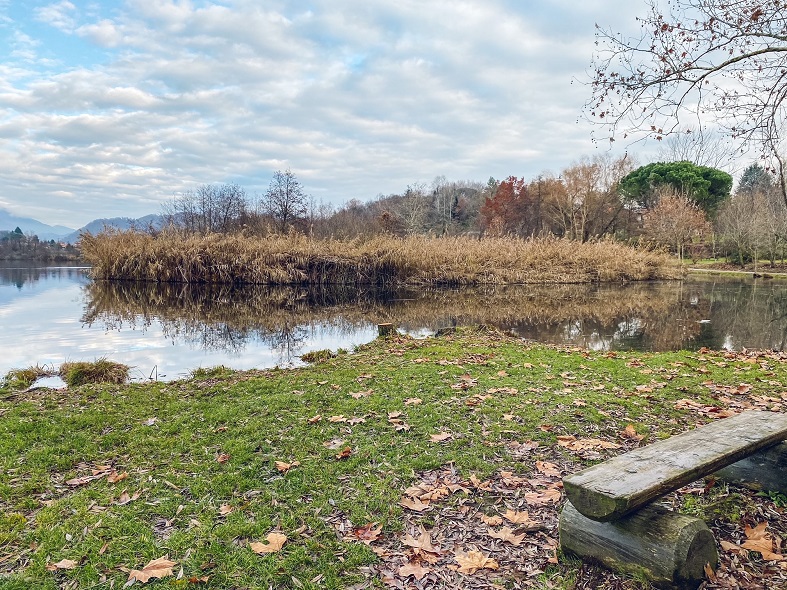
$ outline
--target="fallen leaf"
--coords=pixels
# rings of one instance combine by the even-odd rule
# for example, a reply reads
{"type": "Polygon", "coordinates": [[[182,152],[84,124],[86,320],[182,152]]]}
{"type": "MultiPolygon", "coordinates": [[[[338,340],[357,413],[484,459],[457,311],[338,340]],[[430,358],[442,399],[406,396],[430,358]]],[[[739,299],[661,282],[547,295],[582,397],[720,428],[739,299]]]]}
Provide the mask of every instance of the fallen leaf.
{"type": "Polygon", "coordinates": [[[416,550],[416,552],[425,552],[439,555],[443,552],[439,548],[434,546],[431,539],[431,533],[422,526],[420,528],[421,534],[417,539],[408,532],[402,539],[402,543],[416,550]]]}
{"type": "Polygon", "coordinates": [[[404,403],[408,406],[413,405],[411,406],[419,405],[422,403],[422,399],[418,398],[407,398],[404,403]]]}
{"type": "Polygon", "coordinates": [[[356,392],[351,392],[349,395],[355,399],[358,399],[372,395],[373,391],[373,390],[370,389],[368,390],[356,392]]]}
{"type": "Polygon", "coordinates": [[[483,514],[479,517],[484,523],[490,526],[498,526],[502,524],[503,520],[499,515],[488,516],[483,514]]]}
{"type": "Polygon", "coordinates": [[[526,534],[515,535],[512,529],[508,527],[504,527],[498,531],[490,529],[488,532],[488,536],[510,543],[515,546],[519,546],[525,538],[526,534]]]}
{"type": "Polygon", "coordinates": [[[65,559],[53,564],[47,564],[46,569],[50,571],[63,570],[70,570],[76,568],[78,564],[78,562],[72,560],[65,559]]]}
{"type": "Polygon", "coordinates": [[[554,477],[560,477],[561,473],[557,465],[553,463],[548,462],[536,461],[535,464],[538,471],[547,476],[554,477]]]}
{"type": "Polygon", "coordinates": [[[146,583],[152,578],[162,578],[174,575],[172,568],[177,563],[168,559],[167,555],[151,561],[141,570],[130,570],[128,581],[133,583],[132,579],[142,583],[146,583]]]}
{"type": "Polygon", "coordinates": [[[622,432],[620,433],[623,438],[640,441],[645,437],[637,433],[633,424],[628,424],[622,432]]]}
{"type": "Polygon", "coordinates": [[[375,522],[373,523],[369,523],[361,527],[353,529],[353,536],[367,545],[377,540],[381,534],[382,526],[380,525],[375,528],[375,526],[379,524],[375,522]]]}
{"type": "Polygon", "coordinates": [[[742,543],[741,547],[752,551],[756,551],[761,553],[764,560],[769,561],[781,561],[785,559],[783,555],[773,551],[774,547],[774,539],[770,534],[766,532],[767,522],[762,522],[753,528],[747,525],[745,526],[746,542],[742,543]]]}
{"type": "Polygon", "coordinates": [[[250,543],[249,546],[256,554],[268,554],[278,552],[283,546],[287,540],[286,536],[282,534],[274,532],[270,532],[266,537],[267,543],[255,542],[250,543]]]}
{"type": "Polygon", "coordinates": [[[452,438],[452,434],[447,432],[440,432],[442,433],[434,434],[430,435],[430,442],[441,442],[452,438]]]}
{"type": "Polygon", "coordinates": [[[131,495],[127,494],[127,490],[123,490],[123,491],[118,499],[115,504],[120,506],[125,505],[139,498],[142,494],[142,490],[138,490],[131,495]]]}
{"type": "Polygon", "coordinates": [[[222,453],[218,455],[217,455],[216,459],[218,463],[222,464],[227,462],[230,458],[230,455],[226,453],[222,453]]]}
{"type": "Polygon", "coordinates": [[[552,503],[557,503],[561,498],[561,493],[558,489],[550,488],[542,492],[531,492],[525,493],[525,498],[529,506],[540,506],[552,503]]]}
{"type": "Polygon", "coordinates": [[[307,419],[308,424],[315,424],[321,421],[322,417],[323,416],[319,414],[307,419]]]}
{"type": "Polygon", "coordinates": [[[472,550],[466,553],[456,553],[455,558],[456,562],[460,564],[459,572],[468,574],[472,574],[481,569],[486,569],[495,570],[499,569],[499,564],[493,559],[487,557],[477,550],[472,550]]]}
{"type": "Polygon", "coordinates": [[[291,469],[300,465],[300,461],[294,461],[290,463],[285,462],[281,461],[275,461],[275,465],[278,471],[282,473],[285,473],[291,469]]]}
{"type": "Polygon", "coordinates": [[[328,418],[328,421],[332,423],[341,423],[346,422],[346,418],[342,415],[335,415],[328,418]]]}
{"type": "Polygon", "coordinates": [[[538,524],[537,522],[530,519],[528,511],[513,511],[509,509],[503,515],[504,518],[514,524],[531,525],[538,524]]]}
{"type": "Polygon", "coordinates": [[[716,575],[713,569],[710,564],[711,563],[706,563],[704,567],[704,571],[706,575],[706,576],[711,583],[715,583],[717,579],[716,575]]]}
{"type": "Polygon", "coordinates": [[[405,578],[411,575],[415,577],[415,579],[419,581],[428,574],[431,570],[422,566],[420,563],[408,562],[407,564],[400,567],[397,573],[401,577],[405,578]]]}
{"type": "Polygon", "coordinates": [[[116,483],[125,479],[129,476],[128,472],[118,473],[114,471],[108,475],[107,480],[110,483],[116,483]]]}
{"type": "Polygon", "coordinates": [[[219,509],[219,513],[221,516],[225,516],[233,512],[234,508],[231,505],[227,504],[222,504],[219,509]]]}
{"type": "Polygon", "coordinates": [[[143,421],[143,425],[148,426],[153,426],[159,420],[155,417],[153,417],[143,421]]]}
{"type": "Polygon", "coordinates": [[[348,458],[350,457],[352,453],[352,449],[348,446],[343,449],[340,453],[336,454],[336,458],[339,460],[343,460],[348,458]]]}
{"type": "Polygon", "coordinates": [[[398,503],[402,506],[416,512],[422,512],[429,508],[429,504],[427,501],[426,503],[422,502],[418,499],[408,498],[404,498],[398,503]]]}

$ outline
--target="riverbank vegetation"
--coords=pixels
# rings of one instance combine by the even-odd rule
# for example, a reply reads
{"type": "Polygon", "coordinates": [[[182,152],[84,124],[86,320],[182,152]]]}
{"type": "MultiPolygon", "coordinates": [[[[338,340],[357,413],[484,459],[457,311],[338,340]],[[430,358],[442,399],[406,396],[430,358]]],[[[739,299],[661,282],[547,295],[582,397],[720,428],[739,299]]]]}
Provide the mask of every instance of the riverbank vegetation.
{"type": "Polygon", "coordinates": [[[43,241],[34,235],[25,235],[18,226],[14,231],[0,231],[0,260],[19,260],[43,262],[73,262],[79,260],[79,250],[74,245],[57,242],[53,240],[43,241]]]}
{"type": "MultiPolygon", "coordinates": [[[[8,589],[121,587],[131,579],[188,588],[297,588],[404,587],[417,583],[437,589],[527,586],[540,589],[588,587],[648,590],[649,586],[573,560],[558,551],[557,518],[564,499],[560,478],[593,462],[749,407],[782,412],[787,363],[780,353],[611,353],[533,345],[486,330],[459,330],[443,337],[418,340],[393,335],[303,369],[237,372],[221,368],[198,370],[191,379],[166,383],[90,385],[62,390],[0,391],[0,585],[8,589]]],[[[709,481],[667,496],[675,509],[704,517],[721,544],[722,563],[705,588],[747,587],[748,579],[773,589],[786,583],[777,544],[767,558],[739,547],[755,528],[774,540],[787,535],[781,495],[764,496],[709,481]]]]}
{"type": "Polygon", "coordinates": [[[94,278],[169,282],[316,285],[320,284],[393,286],[404,285],[459,285],[537,283],[571,283],[643,280],[680,277],[682,271],[667,255],[610,241],[581,243],[558,239],[489,238],[482,240],[465,237],[438,238],[419,236],[404,238],[381,236],[364,241],[316,240],[300,234],[274,235],[263,238],[216,234],[203,235],[163,232],[155,236],[140,232],[107,232],[94,236],[85,234],[81,243],[83,258],[91,265],[94,278]]]}

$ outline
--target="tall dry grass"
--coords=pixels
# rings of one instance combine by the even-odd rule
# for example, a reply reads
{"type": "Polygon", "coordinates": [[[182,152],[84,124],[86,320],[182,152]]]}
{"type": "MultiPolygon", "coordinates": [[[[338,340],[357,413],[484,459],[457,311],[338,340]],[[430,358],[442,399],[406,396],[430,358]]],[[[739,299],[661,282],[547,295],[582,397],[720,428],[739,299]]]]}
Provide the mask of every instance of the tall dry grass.
{"type": "Polygon", "coordinates": [[[260,238],[231,235],[185,236],[179,233],[166,233],[155,236],[129,231],[84,235],[81,244],[84,259],[91,264],[94,278],[167,282],[290,285],[371,285],[382,287],[409,285],[458,285],[608,282],[676,278],[683,274],[680,265],[666,254],[633,248],[611,240],[583,243],[555,238],[536,239],[445,237],[377,237],[364,241],[315,240],[301,235],[275,236],[260,238]]]}

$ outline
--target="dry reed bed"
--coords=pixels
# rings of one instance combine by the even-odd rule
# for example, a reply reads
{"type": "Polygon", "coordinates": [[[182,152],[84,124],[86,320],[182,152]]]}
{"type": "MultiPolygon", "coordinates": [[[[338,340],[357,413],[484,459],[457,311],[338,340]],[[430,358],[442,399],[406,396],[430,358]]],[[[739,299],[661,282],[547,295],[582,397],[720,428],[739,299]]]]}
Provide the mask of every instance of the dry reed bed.
{"type": "Polygon", "coordinates": [[[83,236],[81,246],[84,258],[91,265],[94,278],[167,282],[206,283],[235,283],[281,285],[365,285],[388,286],[415,285],[455,285],[604,282],[678,278],[682,271],[672,258],[662,253],[637,249],[611,241],[583,243],[552,238],[522,240],[513,238],[421,237],[378,237],[364,241],[314,240],[302,235],[255,237],[215,235],[201,236],[166,233],[156,236],[134,232],[109,232],[83,236]]]}

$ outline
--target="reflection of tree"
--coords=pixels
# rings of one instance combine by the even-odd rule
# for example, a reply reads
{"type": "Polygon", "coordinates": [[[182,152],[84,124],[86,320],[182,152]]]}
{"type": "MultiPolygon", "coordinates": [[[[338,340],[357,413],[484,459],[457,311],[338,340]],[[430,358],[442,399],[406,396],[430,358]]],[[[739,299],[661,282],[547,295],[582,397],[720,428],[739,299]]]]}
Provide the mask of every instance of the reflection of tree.
{"type": "Polygon", "coordinates": [[[0,285],[13,285],[20,289],[25,285],[35,283],[43,279],[52,279],[63,278],[72,279],[78,276],[86,278],[86,271],[85,267],[44,267],[46,266],[35,267],[21,266],[14,263],[9,263],[12,265],[0,264],[0,285]]]}
{"type": "Polygon", "coordinates": [[[787,343],[787,289],[777,283],[751,283],[711,280],[695,280],[688,282],[640,283],[625,285],[577,285],[521,286],[388,292],[342,288],[315,289],[253,286],[198,286],[128,282],[97,282],[86,285],[85,323],[103,322],[107,329],[118,329],[125,325],[144,328],[158,322],[169,339],[187,341],[202,348],[239,352],[252,340],[260,341],[277,353],[283,361],[291,361],[318,330],[329,330],[344,338],[377,323],[391,322],[405,330],[415,332],[449,326],[489,324],[531,340],[571,344],[593,349],[673,350],[681,348],[722,347],[783,348],[787,343]]]}

